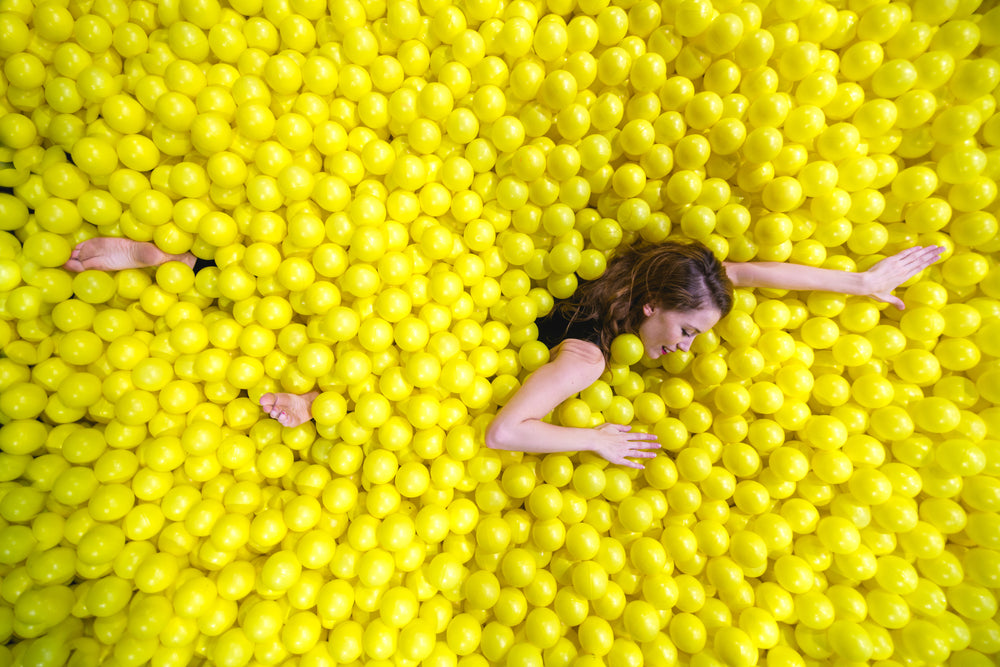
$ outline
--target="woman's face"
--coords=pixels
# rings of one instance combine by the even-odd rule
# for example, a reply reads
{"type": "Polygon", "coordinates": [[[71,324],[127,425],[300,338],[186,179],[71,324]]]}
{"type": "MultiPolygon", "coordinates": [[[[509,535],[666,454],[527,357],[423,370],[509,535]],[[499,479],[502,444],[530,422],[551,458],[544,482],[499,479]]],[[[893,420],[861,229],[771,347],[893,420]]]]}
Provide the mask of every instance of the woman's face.
{"type": "Polygon", "coordinates": [[[721,319],[721,312],[713,306],[707,306],[691,311],[664,310],[647,304],[643,309],[647,317],[640,326],[638,333],[647,355],[652,359],[656,359],[665,354],[679,349],[687,351],[698,334],[708,331],[721,319]]]}

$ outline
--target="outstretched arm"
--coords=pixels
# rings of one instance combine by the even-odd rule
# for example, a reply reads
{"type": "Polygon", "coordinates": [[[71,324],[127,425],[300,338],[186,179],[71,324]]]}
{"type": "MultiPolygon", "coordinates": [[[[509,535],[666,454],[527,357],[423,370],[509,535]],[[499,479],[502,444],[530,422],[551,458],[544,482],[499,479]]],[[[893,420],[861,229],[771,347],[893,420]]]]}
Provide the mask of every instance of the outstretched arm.
{"type": "Polygon", "coordinates": [[[756,287],[792,290],[821,290],[854,295],[868,296],[879,301],[891,304],[900,309],[904,307],[903,302],[892,294],[893,290],[937,261],[944,248],[937,246],[917,246],[903,251],[879,262],[864,272],[858,273],[812,267],[788,263],[772,262],[724,263],[727,274],[735,287],[756,287]]]}
{"type": "Polygon", "coordinates": [[[625,457],[650,458],[656,454],[642,450],[660,447],[652,434],[632,433],[628,426],[605,424],[595,429],[557,426],[541,420],[563,401],[589,386],[599,378],[605,369],[605,361],[598,347],[591,343],[572,339],[563,342],[557,349],[555,359],[536,370],[498,413],[486,431],[486,443],[490,448],[537,453],[547,453],[573,451],[592,451],[611,462],[637,468],[643,467],[625,457]]]}

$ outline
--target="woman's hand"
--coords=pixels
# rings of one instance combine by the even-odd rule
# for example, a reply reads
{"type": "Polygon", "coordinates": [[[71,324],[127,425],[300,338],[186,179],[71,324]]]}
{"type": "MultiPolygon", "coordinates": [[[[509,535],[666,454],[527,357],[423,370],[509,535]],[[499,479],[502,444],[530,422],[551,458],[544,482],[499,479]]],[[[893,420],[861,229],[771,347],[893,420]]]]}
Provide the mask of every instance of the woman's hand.
{"type": "Polygon", "coordinates": [[[892,294],[894,289],[936,262],[945,248],[938,246],[916,246],[880,261],[864,272],[864,277],[867,295],[876,300],[893,305],[901,311],[905,307],[903,301],[892,294]]]}
{"type": "Polygon", "coordinates": [[[595,443],[590,449],[609,462],[639,469],[645,469],[641,464],[629,460],[629,458],[652,458],[656,456],[656,452],[644,451],[651,449],[658,449],[662,446],[656,441],[656,435],[649,433],[631,432],[630,426],[607,423],[593,429],[597,432],[595,443]]]}

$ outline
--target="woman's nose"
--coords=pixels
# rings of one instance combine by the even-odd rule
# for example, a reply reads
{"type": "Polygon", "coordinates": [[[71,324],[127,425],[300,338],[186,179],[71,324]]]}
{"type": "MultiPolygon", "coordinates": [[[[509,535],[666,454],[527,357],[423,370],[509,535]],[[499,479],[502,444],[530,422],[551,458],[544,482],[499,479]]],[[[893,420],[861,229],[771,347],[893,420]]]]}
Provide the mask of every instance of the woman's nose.
{"type": "Polygon", "coordinates": [[[691,346],[694,340],[688,339],[679,344],[678,347],[683,351],[687,352],[691,346]]]}

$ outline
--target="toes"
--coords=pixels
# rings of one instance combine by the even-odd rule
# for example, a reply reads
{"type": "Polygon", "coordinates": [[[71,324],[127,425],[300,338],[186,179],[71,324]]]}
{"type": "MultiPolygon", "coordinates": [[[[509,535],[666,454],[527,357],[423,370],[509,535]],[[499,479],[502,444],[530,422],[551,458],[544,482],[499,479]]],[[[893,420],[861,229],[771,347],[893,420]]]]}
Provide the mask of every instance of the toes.
{"type": "Polygon", "coordinates": [[[295,402],[296,397],[288,394],[282,394],[266,393],[260,397],[259,402],[266,413],[282,425],[291,428],[296,427],[308,420],[309,416],[303,417],[296,413],[301,412],[295,402]]]}

